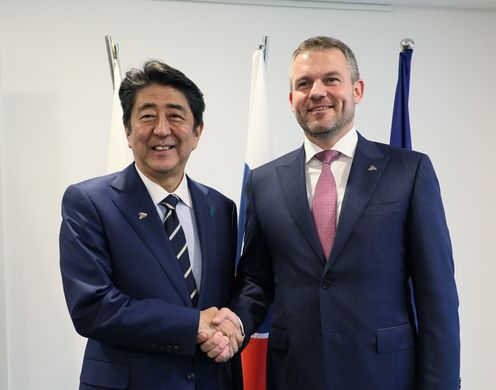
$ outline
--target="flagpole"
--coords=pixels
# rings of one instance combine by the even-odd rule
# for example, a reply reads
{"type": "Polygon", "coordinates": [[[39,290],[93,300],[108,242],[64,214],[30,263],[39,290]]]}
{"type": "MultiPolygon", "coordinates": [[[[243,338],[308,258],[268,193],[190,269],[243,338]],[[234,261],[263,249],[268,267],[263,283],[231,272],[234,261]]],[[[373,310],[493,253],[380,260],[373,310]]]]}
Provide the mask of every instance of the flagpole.
{"type": "Polygon", "coordinates": [[[115,83],[115,69],[118,69],[119,74],[118,75],[119,79],[121,79],[118,45],[114,44],[112,40],[111,35],[106,35],[105,38],[106,45],[112,81],[114,90],[116,86],[115,83]]]}
{"type": "Polygon", "coordinates": [[[412,39],[408,38],[404,38],[400,43],[400,44],[402,51],[409,50],[413,50],[415,47],[415,43],[412,39]]]}
{"type": "Polygon", "coordinates": [[[265,35],[264,35],[262,39],[262,44],[260,45],[259,46],[260,49],[263,49],[263,56],[265,67],[267,67],[268,59],[268,54],[269,40],[269,36],[265,35]]]}

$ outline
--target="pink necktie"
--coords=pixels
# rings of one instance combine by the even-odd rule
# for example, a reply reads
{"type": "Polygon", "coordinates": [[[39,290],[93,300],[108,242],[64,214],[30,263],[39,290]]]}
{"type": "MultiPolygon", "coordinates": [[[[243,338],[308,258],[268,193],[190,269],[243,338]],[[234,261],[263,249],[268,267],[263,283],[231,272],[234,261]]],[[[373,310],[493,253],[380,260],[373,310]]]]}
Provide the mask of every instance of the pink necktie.
{"type": "Polygon", "coordinates": [[[339,152],[332,150],[326,150],[316,154],[315,157],[322,162],[322,170],[316,185],[312,203],[312,213],[325,257],[329,258],[336,230],[336,205],[337,199],[336,184],[329,165],[338,157],[339,152]]]}

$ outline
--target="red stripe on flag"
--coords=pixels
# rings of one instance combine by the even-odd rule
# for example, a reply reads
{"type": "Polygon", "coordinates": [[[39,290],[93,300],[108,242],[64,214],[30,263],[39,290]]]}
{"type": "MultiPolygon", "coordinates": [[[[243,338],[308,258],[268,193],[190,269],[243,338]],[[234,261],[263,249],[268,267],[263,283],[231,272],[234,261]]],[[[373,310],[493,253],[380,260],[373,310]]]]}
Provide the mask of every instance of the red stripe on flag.
{"type": "Polygon", "coordinates": [[[266,338],[251,338],[241,355],[243,371],[244,390],[266,390],[266,363],[268,339],[266,338]]]}

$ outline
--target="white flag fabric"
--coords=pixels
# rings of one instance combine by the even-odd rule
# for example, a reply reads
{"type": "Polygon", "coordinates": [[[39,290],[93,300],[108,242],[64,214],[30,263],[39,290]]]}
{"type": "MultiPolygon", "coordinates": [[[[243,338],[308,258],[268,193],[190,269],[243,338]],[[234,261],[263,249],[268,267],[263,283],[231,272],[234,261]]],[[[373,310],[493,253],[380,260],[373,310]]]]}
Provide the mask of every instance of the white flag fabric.
{"type": "Polygon", "coordinates": [[[260,48],[255,51],[252,57],[252,68],[250,97],[247,136],[246,163],[251,170],[267,162],[272,158],[271,153],[271,145],[269,141],[267,93],[266,84],[266,68],[264,60],[264,49],[260,48]]]}
{"type": "Polygon", "coordinates": [[[114,91],[113,98],[112,113],[107,162],[107,173],[119,171],[126,167],[132,160],[132,153],[128,147],[123,124],[122,119],[123,114],[118,93],[121,82],[121,75],[118,61],[114,61],[113,70],[114,91]]]}

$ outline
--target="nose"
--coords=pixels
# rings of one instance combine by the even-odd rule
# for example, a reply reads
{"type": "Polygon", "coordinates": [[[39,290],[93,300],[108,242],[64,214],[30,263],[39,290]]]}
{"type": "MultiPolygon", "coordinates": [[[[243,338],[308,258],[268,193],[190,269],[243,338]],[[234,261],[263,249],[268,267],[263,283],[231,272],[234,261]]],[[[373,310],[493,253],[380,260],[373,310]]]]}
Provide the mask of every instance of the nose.
{"type": "Polygon", "coordinates": [[[319,99],[325,97],[326,93],[325,87],[323,83],[319,80],[315,80],[313,84],[310,93],[310,98],[315,99],[319,99]]]}
{"type": "Polygon", "coordinates": [[[169,122],[165,116],[159,116],[158,121],[155,126],[153,130],[154,134],[158,136],[165,137],[171,134],[170,126],[169,122]]]}

